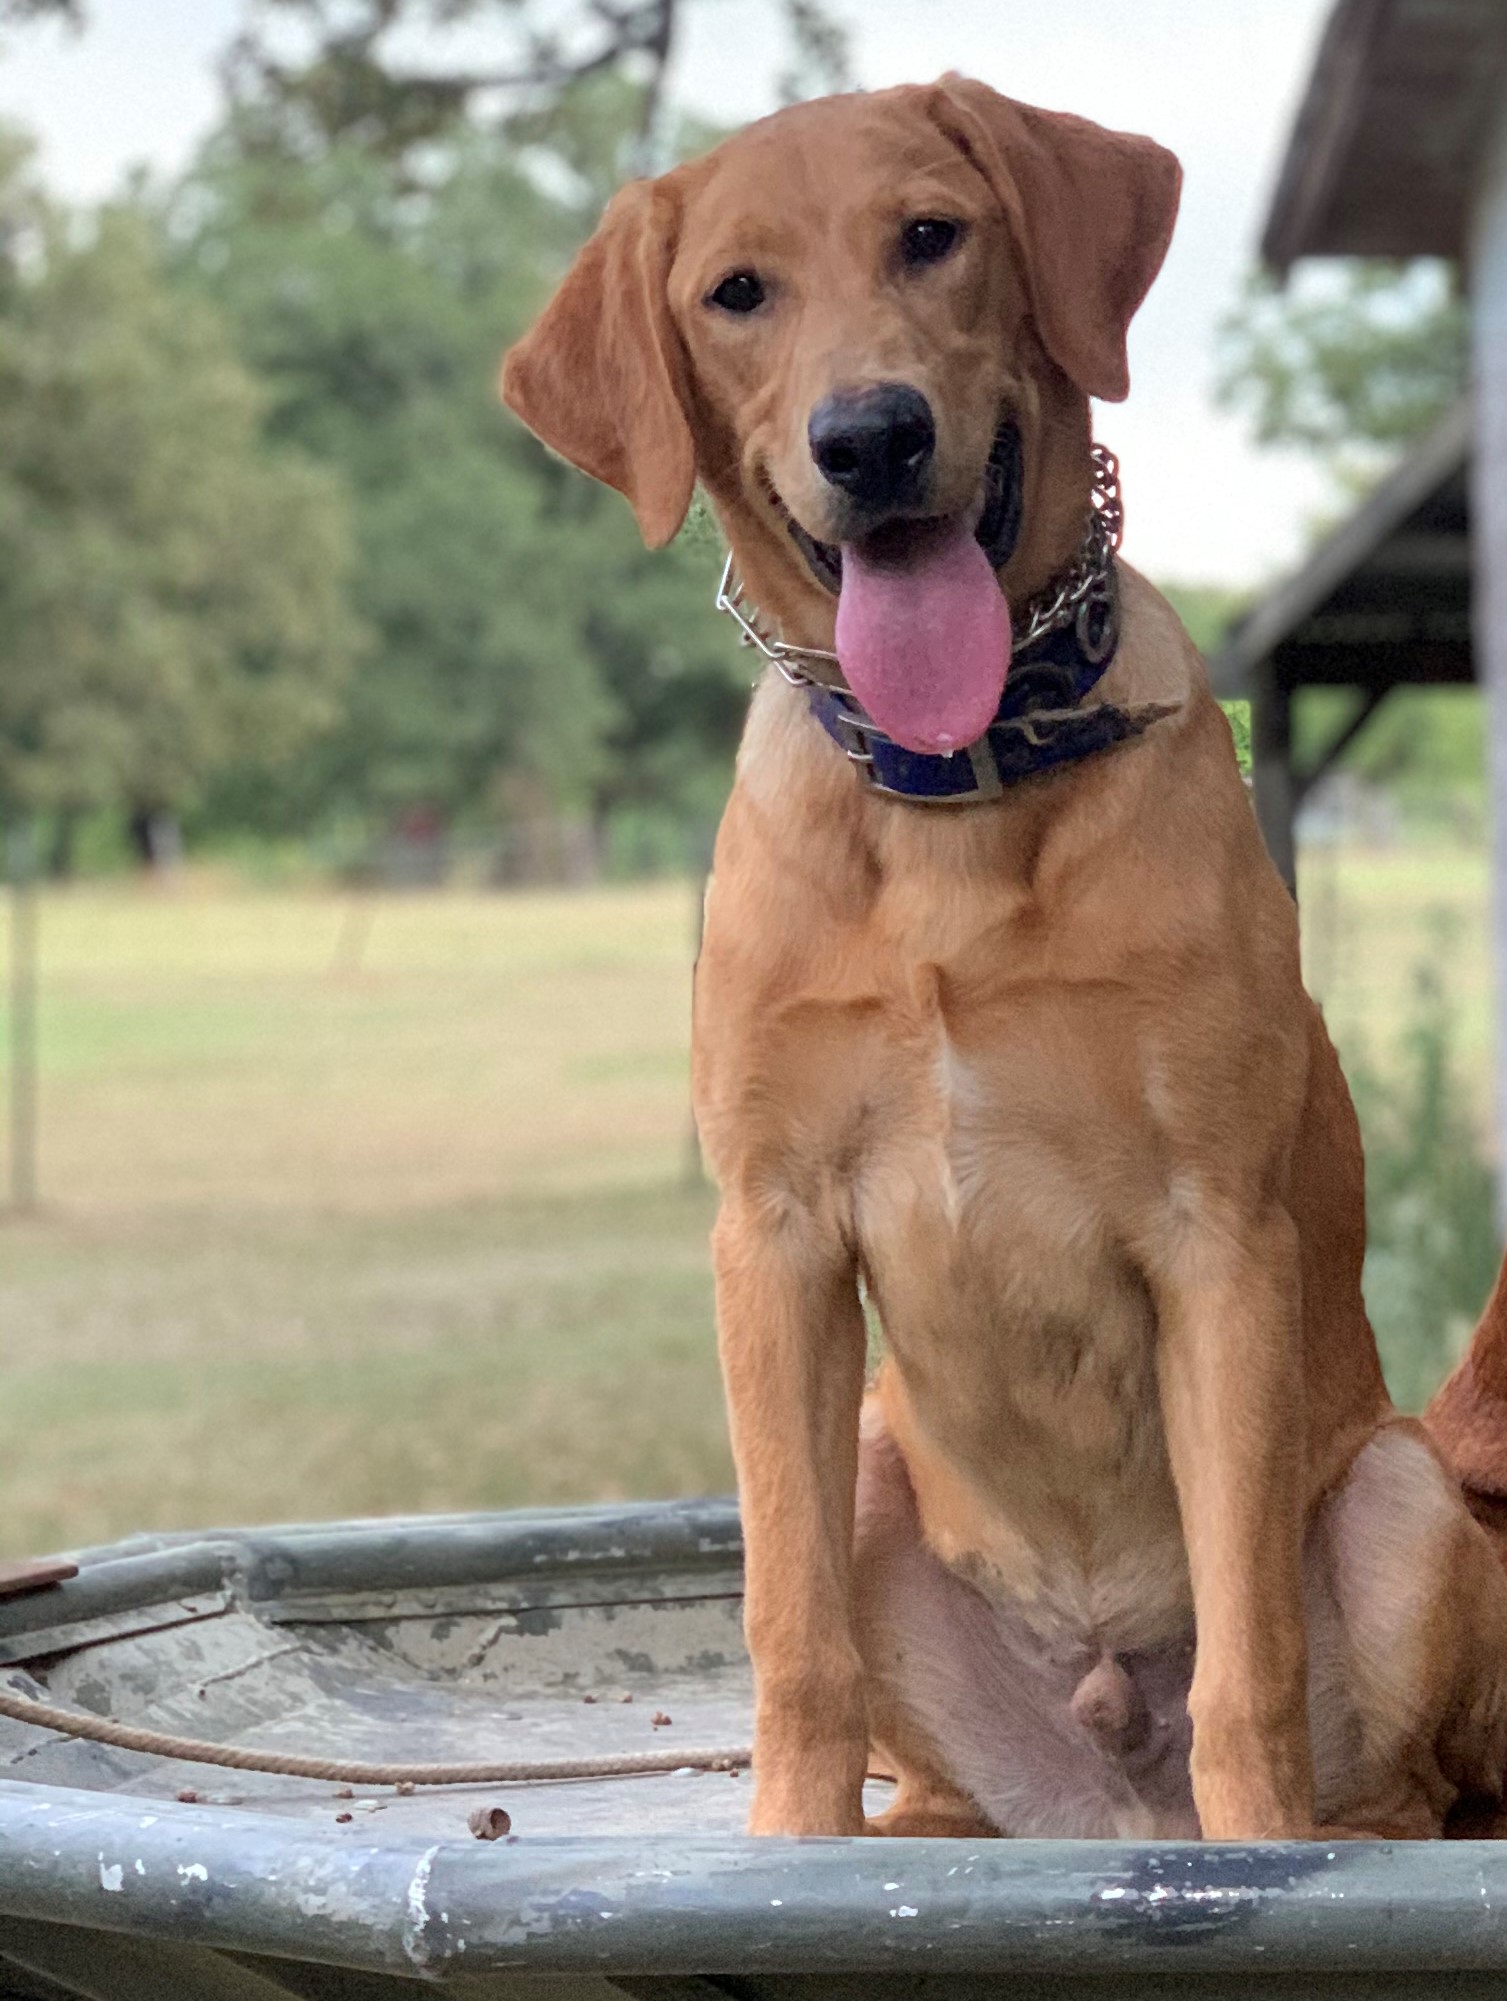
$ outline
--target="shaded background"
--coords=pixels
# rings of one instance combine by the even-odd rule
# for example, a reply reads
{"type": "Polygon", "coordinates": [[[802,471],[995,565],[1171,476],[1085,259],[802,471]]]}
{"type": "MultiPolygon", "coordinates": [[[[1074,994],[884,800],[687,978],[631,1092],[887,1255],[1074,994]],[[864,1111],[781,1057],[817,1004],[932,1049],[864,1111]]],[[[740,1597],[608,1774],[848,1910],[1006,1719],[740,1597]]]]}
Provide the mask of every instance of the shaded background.
{"type": "MultiPolygon", "coordinates": [[[[696,1171],[687,1102],[688,992],[697,898],[750,676],[709,603],[720,555],[703,517],[663,556],[644,556],[624,505],[547,458],[494,404],[496,358],[539,306],[614,185],[794,96],[967,69],[1015,95],[1156,135],[1184,157],[1188,195],[1172,257],[1132,336],[1133,400],[1098,415],[1124,466],[1129,556],[1169,588],[1205,647],[1457,397],[1465,377],[1463,312],[1439,266],[1326,265],[1279,294],[1252,272],[1256,231],[1326,10],[1322,0],[1277,0],[1239,22],[1197,0],[1097,3],[820,7],[797,0],[202,0],[9,1],[0,8],[0,802],[19,927],[3,941],[14,1200],[0,1233],[0,1545],[17,1552],[163,1525],[713,1489],[728,1486],[704,1242],[712,1202],[696,1171]],[[34,997],[23,954],[33,926],[41,955],[34,997]]],[[[1342,1048],[1368,1136],[1372,1246],[1367,1285],[1396,1395],[1416,1405],[1458,1349],[1494,1266],[1480,699],[1462,691],[1396,696],[1306,808],[1299,832],[1307,970],[1342,1048]]],[[[1299,739],[1333,733],[1334,695],[1299,703],[1299,739]]]]}

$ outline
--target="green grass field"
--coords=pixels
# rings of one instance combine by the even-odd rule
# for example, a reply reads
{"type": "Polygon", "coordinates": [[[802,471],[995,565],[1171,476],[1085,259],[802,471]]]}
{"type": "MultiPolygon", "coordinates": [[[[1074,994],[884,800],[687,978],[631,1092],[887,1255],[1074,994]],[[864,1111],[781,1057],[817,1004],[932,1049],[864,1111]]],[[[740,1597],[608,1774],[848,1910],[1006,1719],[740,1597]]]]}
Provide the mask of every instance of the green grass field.
{"type": "Polygon", "coordinates": [[[563,896],[343,897],[117,887],[48,896],[43,909],[43,1214],[0,1228],[0,1547],[11,1552],[98,1540],[138,1527],[724,1489],[731,1479],[720,1412],[705,1243],[712,1198],[686,1177],[691,888],[677,884],[563,896]]]}
{"type": "Polygon", "coordinates": [[[1480,1103],[1485,1127],[1491,1075],[1492,997],[1487,922],[1488,869],[1484,850],[1422,845],[1374,851],[1322,850],[1305,854],[1300,865],[1305,978],[1321,1001],[1342,1057],[1363,1045],[1383,1060],[1406,1023],[1416,970],[1427,961],[1441,972],[1457,1021],[1455,1054],[1480,1103]]]}
{"type": "MultiPolygon", "coordinates": [[[[691,889],[682,883],[552,895],[351,898],[330,892],[257,892],[191,878],[173,892],[126,884],[49,894],[43,907],[43,1213],[0,1228],[0,1551],[70,1546],[139,1528],[721,1489],[731,1481],[718,1395],[705,1241],[712,1198],[686,1178],[691,889]]],[[[1485,1102],[1488,1008],[1481,859],[1444,851],[1314,858],[1304,877],[1312,973],[1343,1045],[1360,1034],[1381,1054],[1404,1018],[1410,969],[1424,952],[1447,950],[1465,1060],[1485,1102]],[[1447,948],[1434,943],[1437,911],[1457,927],[1447,948]]]]}

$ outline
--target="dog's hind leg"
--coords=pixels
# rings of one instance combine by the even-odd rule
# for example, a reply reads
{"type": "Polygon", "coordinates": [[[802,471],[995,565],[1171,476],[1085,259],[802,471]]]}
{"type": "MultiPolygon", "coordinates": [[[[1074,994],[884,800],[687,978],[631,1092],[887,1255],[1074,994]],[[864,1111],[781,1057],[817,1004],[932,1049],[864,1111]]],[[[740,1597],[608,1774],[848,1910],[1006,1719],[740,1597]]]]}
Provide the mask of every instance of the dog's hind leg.
{"type": "Polygon", "coordinates": [[[987,1838],[1001,1833],[983,1814],[975,1801],[949,1776],[938,1751],[908,1695],[906,1667],[906,1606],[895,1601],[912,1587],[914,1567],[941,1566],[920,1545],[920,1532],[908,1474],[872,1396],[863,1409],[857,1494],[854,1587],[857,1637],[865,1663],[872,1769],[897,1781],[896,1797],[889,1809],[867,1823],[872,1834],[987,1838]]]}
{"type": "Polygon", "coordinates": [[[1383,1428],[1367,1445],[1317,1516],[1309,1535],[1305,1561],[1310,1674],[1309,1695],[1318,1831],[1329,1836],[1359,1831],[1376,1838],[1436,1837],[1456,1801],[1501,1800],[1507,1757],[1507,1587],[1489,1541],[1462,1506],[1453,1482],[1415,1426],[1401,1421],[1383,1428]]]}

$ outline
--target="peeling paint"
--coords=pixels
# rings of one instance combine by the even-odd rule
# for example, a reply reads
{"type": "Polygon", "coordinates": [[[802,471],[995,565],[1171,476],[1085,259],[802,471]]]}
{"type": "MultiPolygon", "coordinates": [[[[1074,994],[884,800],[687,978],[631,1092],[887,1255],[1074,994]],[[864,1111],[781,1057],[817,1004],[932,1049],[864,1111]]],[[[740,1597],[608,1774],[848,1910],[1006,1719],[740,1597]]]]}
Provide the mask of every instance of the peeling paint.
{"type": "Polygon", "coordinates": [[[99,1880],[101,1889],[108,1892],[120,1892],[123,1887],[123,1865],[119,1863],[106,1865],[102,1852],[98,1856],[99,1870],[99,1880]]]}
{"type": "Polygon", "coordinates": [[[416,1969],[423,1971],[430,1965],[431,1955],[426,1933],[430,1918],[426,1900],[428,1885],[434,1862],[442,1844],[434,1843],[423,1852],[408,1885],[405,1903],[405,1918],[402,1937],[405,1954],[416,1969]]]}

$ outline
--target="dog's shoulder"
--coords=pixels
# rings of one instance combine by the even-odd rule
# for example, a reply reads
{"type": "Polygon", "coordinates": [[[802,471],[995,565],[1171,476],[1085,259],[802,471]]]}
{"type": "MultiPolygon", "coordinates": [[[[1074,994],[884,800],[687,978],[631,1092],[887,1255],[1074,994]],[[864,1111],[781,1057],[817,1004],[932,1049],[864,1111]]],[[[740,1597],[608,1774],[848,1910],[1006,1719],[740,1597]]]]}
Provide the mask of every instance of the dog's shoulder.
{"type": "Polygon", "coordinates": [[[1121,641],[1113,664],[1101,684],[1104,698],[1126,708],[1152,702],[1186,708],[1208,692],[1208,676],[1204,661],[1173,605],[1143,574],[1122,561],[1118,565],[1121,595],[1121,641]]]}

